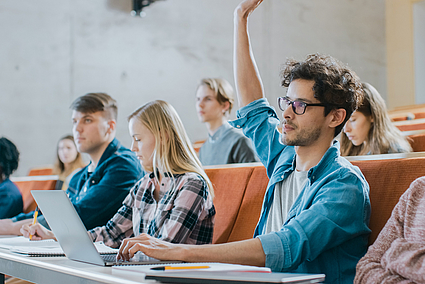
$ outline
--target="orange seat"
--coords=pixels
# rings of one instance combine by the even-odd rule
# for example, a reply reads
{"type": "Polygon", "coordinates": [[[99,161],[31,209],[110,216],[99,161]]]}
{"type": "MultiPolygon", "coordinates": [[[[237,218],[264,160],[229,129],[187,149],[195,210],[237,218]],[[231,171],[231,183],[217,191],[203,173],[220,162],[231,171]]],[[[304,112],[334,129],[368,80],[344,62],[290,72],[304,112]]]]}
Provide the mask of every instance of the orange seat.
{"type": "Polygon", "coordinates": [[[49,167],[44,167],[40,168],[34,168],[29,171],[28,176],[33,176],[48,175],[52,175],[53,173],[53,168],[49,167]]]}
{"type": "Polygon", "coordinates": [[[425,175],[425,157],[418,157],[414,158],[386,159],[355,161],[350,162],[359,167],[369,184],[370,188],[371,215],[369,228],[372,230],[369,240],[369,245],[373,243],[391,215],[393,209],[399,200],[400,196],[405,192],[413,181],[417,178],[425,175]]]}
{"type": "Polygon", "coordinates": [[[236,168],[231,168],[205,169],[205,171],[213,185],[215,195],[214,199],[214,203],[216,211],[213,240],[213,243],[222,243],[227,242],[242,203],[242,200],[245,194],[247,182],[250,178],[254,168],[248,167],[236,168]]]}
{"type": "Polygon", "coordinates": [[[421,152],[425,151],[425,133],[421,133],[421,134],[408,135],[407,137],[409,141],[412,148],[413,152],[421,152]]]}
{"type": "Polygon", "coordinates": [[[244,197],[232,230],[228,238],[228,242],[243,240],[252,238],[260,216],[263,200],[269,180],[264,166],[255,166],[248,184],[246,190],[244,197]]]}
{"type": "Polygon", "coordinates": [[[22,195],[23,201],[23,212],[26,213],[33,211],[37,206],[35,202],[31,193],[31,190],[54,190],[56,185],[57,180],[57,176],[49,176],[45,177],[35,177],[31,178],[27,177],[19,178],[12,178],[11,180],[16,184],[20,191],[22,195]]]}

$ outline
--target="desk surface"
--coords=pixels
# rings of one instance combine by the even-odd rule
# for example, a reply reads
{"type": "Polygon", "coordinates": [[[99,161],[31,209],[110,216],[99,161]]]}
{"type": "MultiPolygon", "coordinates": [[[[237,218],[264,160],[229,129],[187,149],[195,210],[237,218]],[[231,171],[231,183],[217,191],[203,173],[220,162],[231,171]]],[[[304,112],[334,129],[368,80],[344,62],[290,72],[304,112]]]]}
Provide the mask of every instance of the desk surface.
{"type": "Polygon", "coordinates": [[[55,284],[59,283],[63,284],[86,283],[114,283],[118,284],[155,283],[160,283],[153,280],[144,280],[144,277],[140,273],[123,271],[109,267],[105,267],[73,261],[65,257],[30,257],[9,252],[7,249],[0,249],[0,273],[38,283],[55,284]]]}

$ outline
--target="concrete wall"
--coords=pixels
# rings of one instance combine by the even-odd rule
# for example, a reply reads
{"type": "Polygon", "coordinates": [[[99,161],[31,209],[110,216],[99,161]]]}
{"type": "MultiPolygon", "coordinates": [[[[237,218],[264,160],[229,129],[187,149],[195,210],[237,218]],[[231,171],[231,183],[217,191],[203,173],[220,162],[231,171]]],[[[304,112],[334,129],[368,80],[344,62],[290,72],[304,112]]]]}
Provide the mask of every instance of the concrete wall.
{"type": "MultiPolygon", "coordinates": [[[[223,77],[233,82],[232,61],[233,11],[240,0],[168,0],[155,3],[147,9],[145,18],[130,17],[131,0],[61,0],[16,0],[0,2],[0,135],[8,137],[16,143],[21,152],[21,165],[15,176],[27,174],[29,168],[53,163],[57,139],[71,130],[69,105],[75,98],[88,92],[105,91],[119,101],[118,137],[125,146],[131,144],[127,128],[126,116],[143,103],[155,99],[163,99],[171,102],[180,114],[189,135],[193,141],[207,137],[205,127],[198,121],[194,105],[195,88],[202,77],[223,77]]],[[[385,0],[316,0],[268,0],[254,13],[250,24],[251,38],[268,97],[274,106],[277,97],[286,93],[280,86],[279,75],[280,67],[287,57],[301,59],[308,53],[320,52],[332,55],[352,66],[362,79],[371,83],[386,97],[385,0]]]]}
{"type": "Polygon", "coordinates": [[[413,4],[413,20],[414,42],[414,49],[415,83],[415,102],[418,104],[424,104],[425,102],[425,43],[425,1],[421,1],[413,4]]]}

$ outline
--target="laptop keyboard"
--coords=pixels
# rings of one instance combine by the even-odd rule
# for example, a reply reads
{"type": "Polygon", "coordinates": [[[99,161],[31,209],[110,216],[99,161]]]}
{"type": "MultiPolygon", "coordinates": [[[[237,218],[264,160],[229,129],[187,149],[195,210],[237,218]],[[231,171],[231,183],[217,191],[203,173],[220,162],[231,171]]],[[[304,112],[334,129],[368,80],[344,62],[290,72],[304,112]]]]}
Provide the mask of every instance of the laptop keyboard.
{"type": "Polygon", "coordinates": [[[114,262],[118,261],[116,259],[116,254],[104,254],[106,255],[101,255],[102,259],[107,262],[114,262]]]}

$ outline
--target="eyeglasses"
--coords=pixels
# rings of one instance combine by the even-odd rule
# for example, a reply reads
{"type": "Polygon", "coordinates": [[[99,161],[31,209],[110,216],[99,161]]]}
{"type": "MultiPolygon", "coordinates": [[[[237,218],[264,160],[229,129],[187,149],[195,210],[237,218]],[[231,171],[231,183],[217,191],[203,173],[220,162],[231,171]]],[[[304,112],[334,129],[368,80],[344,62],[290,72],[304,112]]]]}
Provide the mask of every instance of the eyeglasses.
{"type": "Polygon", "coordinates": [[[278,105],[281,110],[284,111],[290,106],[288,105],[292,105],[292,109],[295,114],[299,115],[303,115],[305,112],[307,106],[327,106],[324,104],[312,104],[306,103],[302,101],[298,100],[291,101],[288,97],[279,97],[278,100],[278,105]]]}

